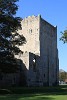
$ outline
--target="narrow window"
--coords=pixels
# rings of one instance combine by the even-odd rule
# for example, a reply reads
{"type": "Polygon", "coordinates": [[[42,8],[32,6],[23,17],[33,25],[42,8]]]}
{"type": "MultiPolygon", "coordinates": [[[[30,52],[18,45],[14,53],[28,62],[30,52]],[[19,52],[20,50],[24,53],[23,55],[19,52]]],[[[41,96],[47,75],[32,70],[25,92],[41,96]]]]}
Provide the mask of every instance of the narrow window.
{"type": "Polygon", "coordinates": [[[36,57],[34,57],[33,62],[33,71],[36,71],[36,57]]]}
{"type": "Polygon", "coordinates": [[[32,29],[29,29],[29,33],[32,33],[32,29]]]}
{"type": "Polygon", "coordinates": [[[45,79],[45,75],[44,73],[44,77],[45,79]]]}

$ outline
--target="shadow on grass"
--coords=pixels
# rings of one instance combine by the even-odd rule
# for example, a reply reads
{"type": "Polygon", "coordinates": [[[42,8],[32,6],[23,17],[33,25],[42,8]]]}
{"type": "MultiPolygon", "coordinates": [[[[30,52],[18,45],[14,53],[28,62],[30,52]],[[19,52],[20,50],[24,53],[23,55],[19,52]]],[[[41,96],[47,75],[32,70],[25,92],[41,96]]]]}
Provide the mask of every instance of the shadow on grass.
{"type": "MultiPolygon", "coordinates": [[[[66,86],[58,86],[58,87],[18,87],[16,88],[16,87],[10,88],[10,89],[7,89],[5,90],[5,94],[44,94],[44,95],[67,95],[67,85],[66,86]],[[7,91],[6,90],[7,90],[7,91]],[[7,92],[7,93],[6,92],[7,92]]],[[[2,92],[1,92],[2,93],[2,92]]]]}
{"type": "Polygon", "coordinates": [[[67,85],[65,86],[51,87],[15,87],[4,89],[0,89],[0,100],[53,100],[55,99],[51,96],[56,95],[67,95],[67,85]]]}
{"type": "Polygon", "coordinates": [[[4,95],[0,96],[0,100],[53,100],[55,99],[49,96],[45,96],[44,94],[29,94],[21,95],[17,94],[15,95],[8,95],[2,96],[4,95]]]}

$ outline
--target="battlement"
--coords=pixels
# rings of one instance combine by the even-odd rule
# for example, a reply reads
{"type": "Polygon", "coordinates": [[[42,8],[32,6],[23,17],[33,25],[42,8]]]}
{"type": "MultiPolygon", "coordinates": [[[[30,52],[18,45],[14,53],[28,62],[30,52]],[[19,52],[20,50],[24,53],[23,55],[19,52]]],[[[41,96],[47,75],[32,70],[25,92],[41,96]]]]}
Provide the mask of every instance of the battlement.
{"type": "Polygon", "coordinates": [[[31,20],[35,19],[34,20],[36,19],[37,21],[40,17],[41,19],[41,15],[36,16],[34,15],[26,17],[23,19],[22,20],[22,21],[31,20]]]}
{"type": "Polygon", "coordinates": [[[31,21],[40,20],[44,23],[46,23],[52,27],[55,28],[57,28],[56,24],[55,26],[54,26],[41,17],[41,15],[39,13],[38,16],[36,16],[34,15],[23,18],[22,21],[23,22],[31,21]]]}

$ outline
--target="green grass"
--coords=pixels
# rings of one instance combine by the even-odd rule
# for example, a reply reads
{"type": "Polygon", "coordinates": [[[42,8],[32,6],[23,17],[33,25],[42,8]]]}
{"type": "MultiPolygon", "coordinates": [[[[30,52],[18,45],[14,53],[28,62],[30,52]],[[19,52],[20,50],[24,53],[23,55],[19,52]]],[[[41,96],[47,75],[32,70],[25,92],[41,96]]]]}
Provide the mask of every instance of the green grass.
{"type": "Polygon", "coordinates": [[[27,87],[23,88],[19,87],[20,88],[14,88],[0,89],[0,100],[67,100],[67,86],[61,86],[57,87],[37,87],[25,88],[27,87]]]}
{"type": "Polygon", "coordinates": [[[23,95],[18,95],[20,94],[16,95],[8,95],[0,96],[0,100],[67,100],[67,96],[65,95],[66,96],[62,95],[50,95],[40,94],[28,95],[29,94],[23,95]]]}

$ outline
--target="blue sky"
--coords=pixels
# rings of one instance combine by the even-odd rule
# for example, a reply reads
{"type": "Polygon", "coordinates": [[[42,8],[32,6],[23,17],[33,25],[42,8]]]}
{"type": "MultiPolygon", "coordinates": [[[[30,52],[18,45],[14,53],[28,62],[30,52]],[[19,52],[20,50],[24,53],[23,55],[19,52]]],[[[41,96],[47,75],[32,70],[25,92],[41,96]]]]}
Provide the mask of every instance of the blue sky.
{"type": "Polygon", "coordinates": [[[36,15],[41,14],[41,17],[50,23],[55,26],[56,24],[57,26],[57,38],[58,46],[57,44],[59,56],[59,68],[64,69],[66,72],[67,70],[67,44],[63,44],[63,42],[58,39],[61,37],[61,33],[60,32],[65,30],[67,26],[67,0],[19,0],[19,2],[17,3],[19,7],[18,11],[17,12],[17,16],[19,16],[23,18],[29,16],[34,15],[38,16],[36,15]]]}

